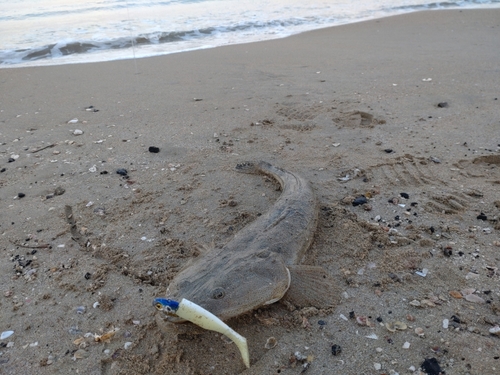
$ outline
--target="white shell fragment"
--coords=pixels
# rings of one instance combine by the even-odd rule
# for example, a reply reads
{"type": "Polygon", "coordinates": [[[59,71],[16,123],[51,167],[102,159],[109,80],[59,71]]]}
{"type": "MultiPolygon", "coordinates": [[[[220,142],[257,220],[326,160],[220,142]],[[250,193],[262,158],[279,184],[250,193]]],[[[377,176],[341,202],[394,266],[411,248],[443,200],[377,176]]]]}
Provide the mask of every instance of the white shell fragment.
{"type": "Polygon", "coordinates": [[[411,344],[409,342],[405,342],[402,347],[404,349],[409,349],[411,344]]]}
{"type": "Polygon", "coordinates": [[[131,347],[133,343],[131,342],[125,342],[124,345],[124,349],[126,349],[126,350],[130,348],[131,347]]]}
{"type": "Polygon", "coordinates": [[[427,273],[428,273],[428,269],[424,268],[424,269],[421,270],[423,271],[416,271],[415,273],[418,275],[422,277],[426,277],[427,273]]]}
{"type": "Polygon", "coordinates": [[[69,119],[68,124],[70,124],[78,123],[78,118],[74,118],[70,120],[69,119]]]}
{"type": "Polygon", "coordinates": [[[83,133],[83,131],[79,129],[76,129],[73,131],[73,135],[82,135],[83,133]]]}
{"type": "Polygon", "coordinates": [[[500,326],[496,325],[496,326],[490,329],[489,328],[489,333],[491,334],[500,336],[500,326]]]}
{"type": "Polygon", "coordinates": [[[444,328],[442,329],[447,329],[449,325],[449,321],[448,319],[444,319],[443,322],[442,327],[444,328]]]}
{"type": "Polygon", "coordinates": [[[5,331],[1,333],[0,338],[2,340],[3,340],[9,337],[13,334],[14,334],[14,331],[5,331]]]}

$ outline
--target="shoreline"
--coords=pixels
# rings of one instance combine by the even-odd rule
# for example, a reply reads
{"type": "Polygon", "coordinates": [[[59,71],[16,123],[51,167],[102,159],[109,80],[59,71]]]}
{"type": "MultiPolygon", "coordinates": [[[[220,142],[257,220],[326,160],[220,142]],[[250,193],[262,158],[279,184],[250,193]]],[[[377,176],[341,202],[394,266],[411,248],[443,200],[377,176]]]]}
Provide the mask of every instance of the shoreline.
{"type": "MultiPolygon", "coordinates": [[[[143,59],[166,56],[173,54],[205,50],[210,49],[250,44],[290,38],[301,34],[323,30],[366,22],[376,22],[383,19],[408,15],[418,13],[436,12],[445,11],[477,11],[486,11],[490,9],[500,9],[500,7],[494,7],[490,8],[482,9],[471,8],[440,9],[428,10],[419,10],[406,13],[395,14],[373,18],[359,20],[347,23],[341,23],[336,25],[321,27],[314,29],[297,32],[286,36],[239,43],[232,43],[223,45],[211,46],[205,46],[189,48],[184,50],[168,52],[162,54],[138,57],[135,57],[136,52],[132,50],[131,54],[134,56],[107,60],[57,62],[53,63],[51,62],[43,63],[40,65],[21,65],[25,63],[4,66],[0,66],[0,69],[22,68],[31,67],[52,66],[69,65],[95,63],[143,59]]],[[[37,64],[36,60],[25,64],[37,64]]],[[[81,58],[85,59],[85,56],[91,56],[88,54],[83,54],[81,58]]],[[[150,47],[154,47],[154,45],[149,45],[150,47]]]]}
{"type": "Polygon", "coordinates": [[[315,357],[308,365],[312,374],[340,373],[350,375],[397,372],[419,374],[432,358],[448,374],[485,374],[498,372],[499,336],[490,330],[500,323],[499,259],[500,99],[498,65],[500,9],[424,11],[310,31],[285,38],[132,60],[1,69],[0,130],[0,233],[1,332],[14,331],[0,351],[0,372],[7,374],[64,374],[76,372],[95,375],[232,374],[296,374],[302,364],[293,353],[315,357]],[[331,310],[315,306],[302,309],[277,302],[229,321],[229,325],[248,340],[252,366],[246,371],[236,348],[211,332],[169,325],[158,319],[150,301],[164,294],[171,279],[202,252],[222,247],[240,230],[269,209],[281,194],[275,182],[261,176],[235,174],[234,165],[249,160],[265,160],[310,180],[319,204],[318,229],[302,264],[323,267],[339,284],[341,302],[331,310]],[[98,342],[92,336],[111,332],[109,342],[98,342]],[[275,349],[264,348],[270,336],[278,340],[275,349]],[[71,207],[76,227],[66,218],[67,206],[71,207]],[[365,196],[367,203],[353,206],[354,198],[365,196]],[[391,329],[393,322],[404,322],[401,330],[391,329]]]}

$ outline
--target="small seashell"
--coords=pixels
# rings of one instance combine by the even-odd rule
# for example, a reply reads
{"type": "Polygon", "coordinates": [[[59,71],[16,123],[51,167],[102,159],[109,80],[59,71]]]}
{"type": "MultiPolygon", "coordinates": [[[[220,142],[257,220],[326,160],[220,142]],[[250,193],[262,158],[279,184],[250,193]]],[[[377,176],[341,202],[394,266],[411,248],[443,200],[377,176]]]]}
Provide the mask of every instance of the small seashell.
{"type": "Polygon", "coordinates": [[[469,294],[465,296],[465,300],[466,300],[469,302],[481,304],[483,304],[487,302],[482,298],[474,294],[469,294]]]}
{"type": "Polygon", "coordinates": [[[2,340],[3,340],[9,337],[14,334],[14,331],[5,331],[1,333],[0,338],[2,340]]]}
{"type": "Polygon", "coordinates": [[[449,292],[450,296],[454,297],[452,298],[460,299],[462,298],[462,294],[458,291],[453,290],[449,292]]]}
{"type": "Polygon", "coordinates": [[[416,307],[421,307],[421,305],[422,305],[420,301],[416,300],[412,300],[409,304],[416,307]]]}
{"type": "Polygon", "coordinates": [[[359,325],[363,326],[367,326],[371,327],[372,325],[373,324],[369,321],[368,317],[364,316],[356,316],[356,320],[359,325]]]}
{"type": "Polygon", "coordinates": [[[466,288],[462,290],[461,291],[462,295],[465,296],[471,294],[472,294],[477,290],[473,288],[466,288]]]}
{"type": "Polygon", "coordinates": [[[374,363],[374,369],[377,371],[381,369],[382,365],[379,363],[374,363]]]}
{"type": "Polygon", "coordinates": [[[378,336],[374,333],[371,334],[367,336],[364,337],[368,338],[373,339],[375,340],[378,340],[378,336]]]}
{"type": "Polygon", "coordinates": [[[405,330],[407,329],[407,325],[404,322],[396,321],[394,324],[395,329],[399,330],[403,331],[401,330],[405,330]]]}
{"type": "Polygon", "coordinates": [[[82,359],[88,357],[89,353],[82,349],[78,349],[74,354],[73,356],[73,360],[82,359]]]}
{"type": "Polygon", "coordinates": [[[73,132],[73,135],[82,135],[84,132],[83,131],[79,129],[75,129],[73,132]]]}
{"type": "Polygon", "coordinates": [[[70,120],[67,122],[69,124],[78,123],[78,118],[74,118],[70,120]]]}
{"type": "Polygon", "coordinates": [[[386,329],[393,333],[396,332],[396,328],[395,328],[393,323],[385,323],[385,325],[386,329]]]}
{"type": "Polygon", "coordinates": [[[266,342],[265,347],[266,349],[270,349],[274,348],[277,344],[277,339],[274,337],[269,337],[266,342]]]}
{"type": "Polygon", "coordinates": [[[124,345],[124,349],[126,349],[126,350],[130,348],[131,347],[133,343],[131,342],[125,342],[124,345]]]}
{"type": "Polygon", "coordinates": [[[448,319],[444,319],[442,323],[442,325],[443,329],[447,329],[449,325],[449,321],[448,319]]]}
{"type": "Polygon", "coordinates": [[[422,328],[418,327],[416,328],[415,329],[415,334],[419,335],[418,336],[423,338],[425,335],[424,330],[422,328]]]}
{"type": "Polygon", "coordinates": [[[413,315],[409,314],[407,314],[406,317],[407,320],[410,321],[415,321],[415,317],[413,315]]]}
{"type": "Polygon", "coordinates": [[[94,309],[100,306],[100,303],[97,301],[93,303],[93,307],[94,309]]]}
{"type": "Polygon", "coordinates": [[[76,309],[76,313],[79,314],[84,314],[86,310],[86,307],[84,306],[78,306],[76,309]]]}
{"type": "Polygon", "coordinates": [[[73,342],[73,344],[78,346],[82,344],[84,341],[85,343],[85,339],[84,337],[80,337],[76,339],[73,342]]]}
{"type": "Polygon", "coordinates": [[[402,347],[404,349],[409,349],[411,344],[409,342],[405,342],[402,347]]]}
{"type": "Polygon", "coordinates": [[[135,325],[139,325],[140,324],[140,320],[132,320],[132,323],[135,325]]]}
{"type": "Polygon", "coordinates": [[[437,305],[434,302],[429,299],[423,299],[421,302],[421,304],[425,307],[434,307],[437,305]]]}

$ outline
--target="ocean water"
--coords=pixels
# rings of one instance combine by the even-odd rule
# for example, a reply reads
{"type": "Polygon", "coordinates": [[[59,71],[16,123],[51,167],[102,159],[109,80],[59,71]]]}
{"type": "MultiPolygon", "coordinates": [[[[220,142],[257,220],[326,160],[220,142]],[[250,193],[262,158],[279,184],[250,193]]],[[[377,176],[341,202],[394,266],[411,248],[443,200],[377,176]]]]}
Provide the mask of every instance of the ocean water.
{"type": "Polygon", "coordinates": [[[421,0],[368,0],[362,1],[334,0],[99,0],[0,0],[0,68],[34,65],[49,65],[138,58],[234,44],[280,38],[305,31],[427,9],[500,7],[500,0],[468,0],[436,2],[421,0]]]}

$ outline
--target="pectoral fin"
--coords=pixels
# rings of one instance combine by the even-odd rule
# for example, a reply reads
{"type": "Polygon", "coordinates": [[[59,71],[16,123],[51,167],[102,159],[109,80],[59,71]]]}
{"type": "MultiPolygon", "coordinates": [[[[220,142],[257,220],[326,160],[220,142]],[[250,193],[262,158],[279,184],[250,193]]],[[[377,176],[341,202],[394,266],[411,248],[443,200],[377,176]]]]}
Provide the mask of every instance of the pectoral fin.
{"type": "Polygon", "coordinates": [[[338,283],[324,268],[317,266],[298,265],[288,266],[291,277],[291,283],[289,289],[283,298],[298,307],[306,307],[327,308],[335,306],[339,300],[340,291],[337,285],[338,283]]]}

